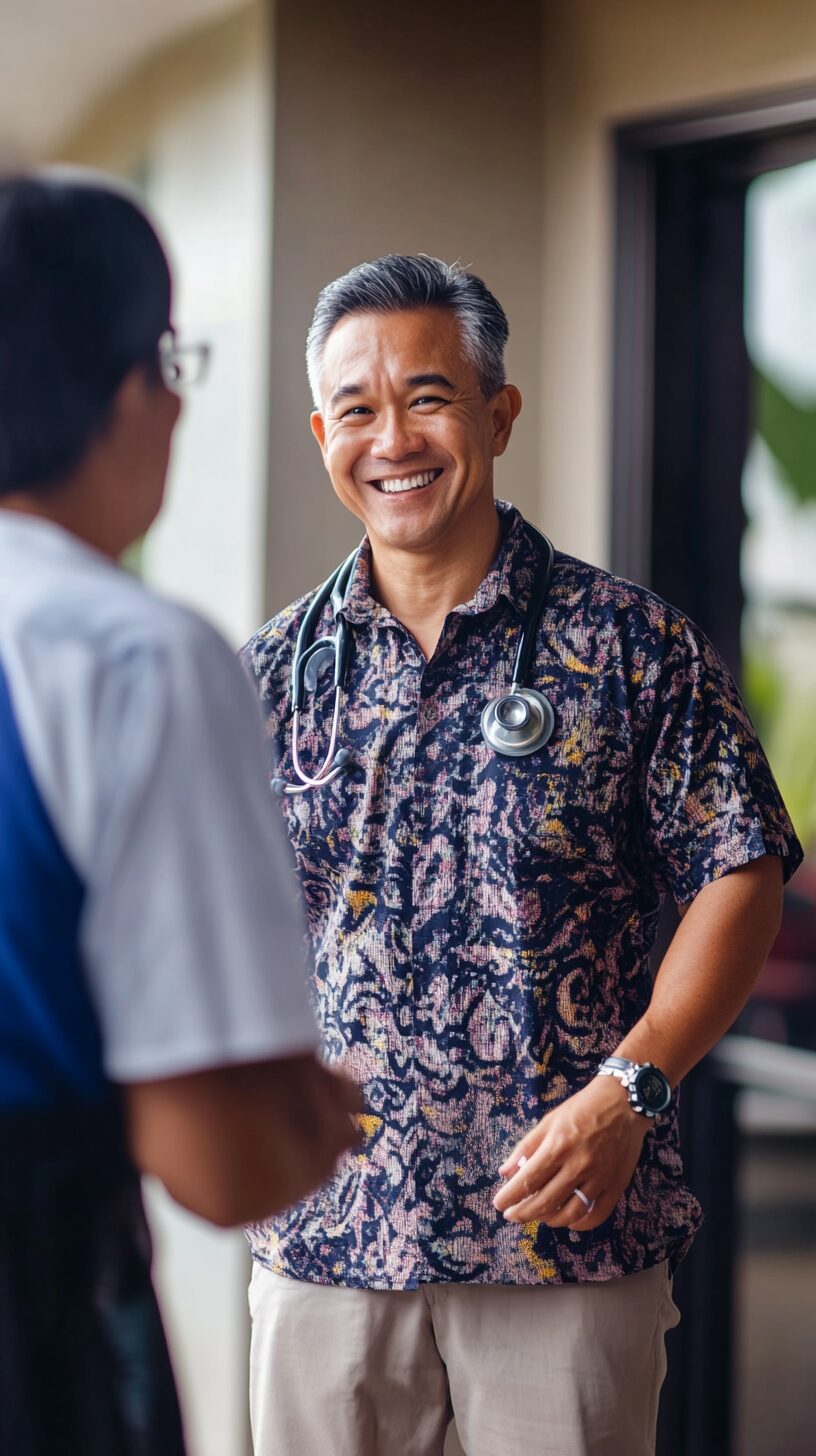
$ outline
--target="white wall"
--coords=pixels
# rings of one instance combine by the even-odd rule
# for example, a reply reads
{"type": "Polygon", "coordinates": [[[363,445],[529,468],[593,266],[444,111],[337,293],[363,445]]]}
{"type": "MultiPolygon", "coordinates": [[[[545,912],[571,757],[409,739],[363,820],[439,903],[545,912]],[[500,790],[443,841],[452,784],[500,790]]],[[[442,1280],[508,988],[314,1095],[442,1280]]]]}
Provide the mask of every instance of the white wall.
{"type": "Polygon", "coordinates": [[[182,597],[212,617],[237,644],[258,625],[262,596],[263,555],[262,540],[266,490],[266,377],[268,334],[268,261],[271,207],[270,129],[264,40],[258,25],[245,33],[246,52],[227,70],[209,79],[198,100],[169,98],[149,154],[148,196],[169,240],[179,280],[175,316],[183,337],[208,339],[213,347],[211,371],[203,387],[190,393],[175,453],[167,506],[148,538],[145,555],[146,575],[158,586],[182,597]]]}
{"type": "Polygon", "coordinates": [[[190,391],[176,438],[165,509],[146,541],[143,559],[146,577],[158,587],[189,602],[214,620],[237,645],[258,625],[263,589],[263,527],[266,505],[267,374],[272,191],[271,140],[271,42],[263,4],[253,3],[236,16],[175,45],[138,71],[60,150],[60,155],[134,177],[141,185],[167,245],[176,275],[175,319],[183,338],[209,340],[214,347],[210,372],[205,384],[190,391]]]}

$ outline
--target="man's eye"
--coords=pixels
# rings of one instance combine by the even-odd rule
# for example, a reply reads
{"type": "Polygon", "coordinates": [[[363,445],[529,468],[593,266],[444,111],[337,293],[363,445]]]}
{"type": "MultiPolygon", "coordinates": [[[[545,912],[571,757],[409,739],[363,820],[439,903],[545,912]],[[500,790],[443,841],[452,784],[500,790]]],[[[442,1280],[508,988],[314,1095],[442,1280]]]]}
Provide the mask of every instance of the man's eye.
{"type": "Polygon", "coordinates": [[[412,407],[416,406],[433,405],[444,405],[450,402],[446,399],[438,396],[428,396],[420,396],[412,402],[412,407]]]}
{"type": "Polygon", "coordinates": [[[367,406],[357,405],[359,406],[354,406],[344,412],[341,418],[346,418],[355,416],[359,417],[373,413],[367,406]]]}

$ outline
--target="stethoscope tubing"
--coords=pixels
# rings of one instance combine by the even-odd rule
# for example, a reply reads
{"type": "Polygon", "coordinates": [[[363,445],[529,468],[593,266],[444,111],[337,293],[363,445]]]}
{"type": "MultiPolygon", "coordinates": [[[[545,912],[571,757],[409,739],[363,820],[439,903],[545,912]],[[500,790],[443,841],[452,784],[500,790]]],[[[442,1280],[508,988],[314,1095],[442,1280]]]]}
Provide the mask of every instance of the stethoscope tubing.
{"type": "Polygon", "coordinates": [[[291,698],[292,711],[303,711],[305,703],[305,669],[310,658],[323,645],[330,642],[335,654],[334,689],[343,685],[350,643],[346,623],[342,616],[345,596],[360,549],[356,547],[321,586],[307,609],[297,636],[293,659],[291,698]],[[312,633],[330,598],[332,603],[335,632],[334,640],[325,637],[311,642],[312,633]]]}
{"type": "Polygon", "coordinates": [[[554,549],[550,540],[531,526],[544,548],[544,561],[537,567],[531,592],[530,605],[519,640],[513,667],[511,682],[511,693],[521,690],[527,682],[536,641],[536,630],[541,618],[549,587],[554,565],[554,549]]]}
{"type": "MultiPolygon", "coordinates": [[[[341,708],[351,642],[351,637],[343,613],[350,582],[361,550],[357,547],[322,584],[306,611],[297,636],[293,659],[291,693],[292,723],[292,764],[298,783],[288,783],[280,777],[273,780],[273,788],[279,795],[292,795],[327,786],[346,770],[353,757],[347,749],[338,749],[341,708]],[[328,647],[334,652],[334,699],[328,749],[319,770],[307,774],[301,762],[299,741],[301,716],[305,706],[306,668],[313,655],[328,647]],[[310,640],[328,601],[332,605],[334,636],[310,640]]],[[[550,703],[542,694],[526,686],[536,641],[537,627],[541,619],[554,566],[554,550],[550,541],[533,527],[529,527],[543,546],[544,557],[537,569],[514,660],[510,690],[487,704],[482,715],[482,732],[489,747],[499,755],[523,756],[545,745],[552,733],[555,719],[550,703]],[[513,728],[496,727],[499,711],[507,703],[533,718],[533,735],[521,746],[511,746],[513,728]]]]}

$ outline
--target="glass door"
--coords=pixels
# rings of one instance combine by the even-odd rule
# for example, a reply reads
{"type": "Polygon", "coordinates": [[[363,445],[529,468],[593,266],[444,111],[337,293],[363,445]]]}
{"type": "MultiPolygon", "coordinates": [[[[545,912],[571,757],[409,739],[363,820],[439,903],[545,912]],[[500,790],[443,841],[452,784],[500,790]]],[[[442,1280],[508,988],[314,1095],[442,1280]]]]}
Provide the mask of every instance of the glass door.
{"type": "MultiPolygon", "coordinates": [[[[742,689],[807,856],[786,893],[783,927],[736,1033],[812,1055],[816,1087],[816,162],[810,161],[760,175],[747,188],[745,211],[744,327],[751,382],[751,427],[742,480],[743,530],[740,568],[743,602],[741,629],[742,689]]],[[[765,1088],[740,1090],[735,1103],[741,1136],[737,1175],[738,1251],[735,1268],[735,1449],[739,1456],[783,1456],[808,1449],[812,1440],[816,1303],[816,1099],[765,1088]]],[[[794,1056],[792,1065],[806,1072],[805,1062],[794,1056]]],[[[778,1058],[781,1067],[792,1061],[784,1052],[778,1058]]]]}
{"type": "Polygon", "coordinates": [[[816,1382],[816,86],[626,124],[616,131],[616,231],[612,496],[612,552],[615,571],[645,582],[690,615],[711,638],[738,679],[807,854],[786,894],[783,925],[766,968],[736,1028],[685,1082],[680,1106],[686,1173],[707,1214],[693,1251],[677,1272],[674,1291],[684,1317],[669,1339],[669,1373],[660,1409],[659,1456],[796,1456],[812,1449],[816,1382]]]}

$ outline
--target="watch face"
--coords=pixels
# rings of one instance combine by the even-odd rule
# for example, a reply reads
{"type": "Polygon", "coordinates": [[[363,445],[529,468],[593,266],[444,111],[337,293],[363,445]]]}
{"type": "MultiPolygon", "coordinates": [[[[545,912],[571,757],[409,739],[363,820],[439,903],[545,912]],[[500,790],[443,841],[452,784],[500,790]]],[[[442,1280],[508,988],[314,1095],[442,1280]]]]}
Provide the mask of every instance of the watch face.
{"type": "Polygon", "coordinates": [[[635,1088],[638,1099],[646,1110],[655,1113],[661,1112],[668,1106],[671,1099],[671,1089],[665,1076],[655,1068],[647,1067],[642,1069],[635,1079],[635,1088]]]}

